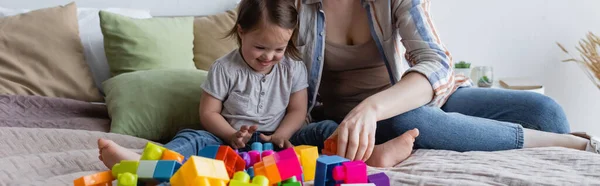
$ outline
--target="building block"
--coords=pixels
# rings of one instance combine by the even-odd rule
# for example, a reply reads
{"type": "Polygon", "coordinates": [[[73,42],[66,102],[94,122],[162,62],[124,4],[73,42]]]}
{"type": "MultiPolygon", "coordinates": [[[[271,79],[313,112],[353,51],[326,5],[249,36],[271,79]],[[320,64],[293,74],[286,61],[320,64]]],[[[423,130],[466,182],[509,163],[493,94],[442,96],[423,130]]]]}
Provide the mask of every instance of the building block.
{"type": "Polygon", "coordinates": [[[255,150],[251,150],[253,151],[249,151],[248,154],[250,156],[251,162],[250,166],[254,166],[257,163],[261,161],[262,161],[261,158],[261,153],[255,150]]]}
{"type": "Polygon", "coordinates": [[[170,182],[172,186],[187,186],[191,185],[214,186],[225,186],[229,183],[230,179],[229,177],[223,161],[196,156],[191,156],[171,178],[170,182]]]}
{"type": "Polygon", "coordinates": [[[135,174],[129,173],[131,172],[127,172],[125,173],[119,174],[117,180],[117,186],[136,186],[138,182],[138,176],[135,174]]]}
{"type": "Polygon", "coordinates": [[[263,144],[259,142],[255,142],[251,144],[251,149],[254,150],[258,151],[262,153],[263,149],[263,144]]]}
{"type": "Polygon", "coordinates": [[[266,150],[262,152],[261,156],[264,157],[271,155],[275,153],[273,150],[266,150]]]}
{"type": "Polygon", "coordinates": [[[279,173],[282,180],[286,180],[290,178],[294,177],[300,174],[302,174],[302,170],[300,162],[298,157],[293,148],[289,148],[284,150],[283,150],[272,155],[275,158],[279,173]]]}
{"type": "Polygon", "coordinates": [[[315,173],[316,163],[319,156],[318,152],[318,148],[315,146],[300,145],[302,146],[298,146],[294,147],[294,149],[298,155],[300,162],[301,163],[304,175],[304,181],[313,181],[315,177],[315,173]]]}
{"type": "Polygon", "coordinates": [[[98,173],[81,177],[75,180],[74,181],[74,186],[112,186],[112,182],[114,178],[111,171],[106,171],[98,173]]]}
{"type": "Polygon", "coordinates": [[[240,171],[235,173],[233,178],[234,179],[230,180],[229,186],[269,186],[269,182],[267,178],[263,176],[259,176],[255,177],[252,179],[252,183],[250,183],[250,177],[247,173],[243,172],[240,171]]]}
{"type": "Polygon", "coordinates": [[[160,160],[174,160],[181,164],[183,163],[184,157],[183,155],[182,155],[177,152],[167,149],[163,152],[161,159],[160,157],[160,160]]]}
{"type": "Polygon", "coordinates": [[[126,173],[128,172],[133,174],[137,174],[137,170],[139,165],[139,161],[123,160],[119,163],[115,164],[112,168],[112,176],[115,178],[117,178],[119,174],[126,173]]]}
{"type": "Polygon", "coordinates": [[[330,138],[324,141],[324,149],[322,149],[322,154],[332,156],[337,154],[337,139],[335,138],[330,138]]]}
{"type": "Polygon", "coordinates": [[[247,173],[251,178],[255,177],[254,167],[250,167],[246,170],[247,172],[247,173]]]}
{"type": "Polygon", "coordinates": [[[367,176],[367,165],[362,161],[353,161],[349,162],[345,162],[340,166],[334,167],[333,172],[333,177],[337,182],[348,183],[368,183],[367,176]]]}
{"type": "Polygon", "coordinates": [[[251,159],[248,153],[246,152],[240,152],[242,153],[238,153],[242,159],[243,159],[245,163],[245,167],[251,167],[251,159]]]}
{"type": "Polygon", "coordinates": [[[332,176],[334,167],[338,166],[345,162],[348,162],[349,160],[341,157],[339,156],[333,156],[321,155],[317,160],[316,168],[315,171],[315,175],[314,186],[334,186],[336,183],[332,176]]]}
{"type": "Polygon", "coordinates": [[[203,148],[197,153],[198,155],[198,156],[212,159],[216,159],[215,158],[220,147],[219,145],[210,145],[212,146],[207,146],[203,148]]]}
{"type": "Polygon", "coordinates": [[[175,172],[177,172],[181,166],[182,165],[178,162],[174,160],[165,160],[157,162],[153,177],[153,178],[161,182],[168,182],[175,172]]]}
{"type": "Polygon", "coordinates": [[[272,143],[264,143],[263,146],[263,150],[265,151],[270,150],[274,150],[273,145],[272,143]]]}
{"type": "Polygon", "coordinates": [[[260,175],[264,176],[268,178],[270,183],[277,183],[282,181],[276,162],[274,155],[273,155],[262,158],[264,160],[260,162],[255,164],[254,169],[255,167],[255,176],[259,176],[260,175]]]}
{"type": "Polygon", "coordinates": [[[150,142],[148,142],[141,156],[140,160],[160,160],[164,151],[167,149],[163,147],[150,142]]]}
{"type": "Polygon", "coordinates": [[[233,177],[234,173],[236,172],[245,170],[246,164],[245,162],[231,147],[227,146],[220,146],[220,147],[214,159],[221,160],[223,161],[226,167],[226,169],[229,175],[229,177],[233,177]]]}
{"type": "Polygon", "coordinates": [[[138,170],[137,168],[137,173],[138,179],[143,180],[149,180],[153,179],[154,174],[158,161],[154,160],[140,160],[139,163],[138,170]]]}
{"type": "Polygon", "coordinates": [[[286,180],[281,183],[281,186],[302,186],[301,182],[298,181],[295,176],[286,180]]]}
{"type": "Polygon", "coordinates": [[[381,172],[383,173],[378,173],[370,175],[367,178],[369,183],[372,183],[376,185],[377,186],[390,186],[390,180],[388,176],[385,173],[381,172]]]}
{"type": "Polygon", "coordinates": [[[359,184],[356,183],[352,184],[342,184],[339,186],[376,186],[375,184],[371,183],[361,183],[359,184]]]}

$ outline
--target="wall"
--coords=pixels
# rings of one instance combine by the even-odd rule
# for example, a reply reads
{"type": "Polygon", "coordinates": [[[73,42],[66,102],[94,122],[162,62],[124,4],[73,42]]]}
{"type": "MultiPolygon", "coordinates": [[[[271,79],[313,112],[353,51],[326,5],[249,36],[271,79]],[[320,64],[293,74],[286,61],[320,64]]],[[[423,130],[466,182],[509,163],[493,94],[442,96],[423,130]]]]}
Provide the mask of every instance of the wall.
{"type": "Polygon", "coordinates": [[[574,63],[561,63],[567,56],[557,46],[554,42],[560,42],[574,54],[578,55],[574,47],[579,40],[590,30],[600,36],[600,15],[595,7],[600,7],[600,0],[572,0],[564,1],[542,0],[504,0],[500,1],[462,0],[433,0],[431,7],[432,15],[441,38],[452,53],[455,61],[463,60],[472,62],[476,65],[493,65],[496,77],[516,77],[525,76],[532,77],[542,82],[546,87],[546,95],[550,96],[563,106],[571,123],[572,131],[586,131],[593,134],[600,135],[600,92],[574,63]]]}
{"type": "MultiPolygon", "coordinates": [[[[563,106],[572,125],[572,131],[586,131],[600,136],[600,91],[587,78],[575,64],[559,62],[569,56],[564,55],[554,42],[560,42],[572,50],[578,40],[590,31],[600,34],[600,23],[600,15],[594,7],[600,7],[600,0],[568,0],[563,1],[545,0],[497,0],[493,1],[471,0],[432,0],[432,14],[440,36],[452,53],[456,61],[465,60],[478,65],[493,65],[497,77],[529,76],[543,82],[546,87],[546,95],[550,96],[563,106]]],[[[219,12],[234,6],[238,0],[76,0],[80,7],[117,7],[150,9],[154,15],[204,15],[219,12]]],[[[72,0],[0,0],[0,7],[17,8],[38,8],[68,3],[72,0]]]]}

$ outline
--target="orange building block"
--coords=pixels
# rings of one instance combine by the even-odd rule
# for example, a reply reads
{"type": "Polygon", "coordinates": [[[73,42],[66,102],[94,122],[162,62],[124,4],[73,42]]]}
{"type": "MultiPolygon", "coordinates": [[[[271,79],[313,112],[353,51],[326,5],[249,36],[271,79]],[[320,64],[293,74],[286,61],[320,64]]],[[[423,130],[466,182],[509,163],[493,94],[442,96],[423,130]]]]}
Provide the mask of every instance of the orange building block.
{"type": "Polygon", "coordinates": [[[221,160],[225,163],[225,166],[228,173],[229,177],[233,177],[235,172],[242,171],[246,170],[245,169],[245,161],[229,146],[220,146],[214,159],[221,160]]]}
{"type": "Polygon", "coordinates": [[[106,171],[82,177],[81,177],[75,180],[74,181],[74,186],[112,186],[112,180],[113,182],[114,178],[112,175],[112,171],[106,171]]]}
{"type": "Polygon", "coordinates": [[[315,146],[301,145],[302,146],[298,146],[294,147],[294,149],[299,158],[302,168],[304,175],[304,181],[313,181],[315,177],[316,167],[316,163],[319,156],[317,147],[315,146]]]}
{"type": "Polygon", "coordinates": [[[279,172],[274,155],[270,155],[270,156],[263,157],[263,161],[258,163],[254,165],[255,176],[261,175],[267,177],[269,181],[269,183],[278,183],[282,181],[279,172]]]}
{"type": "Polygon", "coordinates": [[[337,139],[335,138],[330,138],[324,141],[324,149],[322,149],[322,153],[326,155],[336,155],[337,153],[337,139]]]}
{"type": "Polygon", "coordinates": [[[206,186],[227,186],[230,180],[224,163],[220,160],[210,159],[202,157],[196,156],[191,156],[173,176],[170,180],[171,186],[189,186],[193,185],[206,186]]]}
{"type": "Polygon", "coordinates": [[[184,156],[174,151],[167,149],[163,152],[161,159],[162,160],[172,160],[176,161],[180,163],[182,163],[184,159],[184,156]]]}

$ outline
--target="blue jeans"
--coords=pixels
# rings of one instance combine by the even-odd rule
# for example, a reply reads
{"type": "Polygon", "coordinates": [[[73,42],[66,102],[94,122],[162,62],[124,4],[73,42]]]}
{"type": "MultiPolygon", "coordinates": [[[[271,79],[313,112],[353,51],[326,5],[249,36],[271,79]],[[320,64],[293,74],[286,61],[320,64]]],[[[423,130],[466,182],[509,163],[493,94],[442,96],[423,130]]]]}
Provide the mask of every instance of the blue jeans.
{"type": "Polygon", "coordinates": [[[413,128],[418,128],[420,133],[415,142],[415,148],[426,149],[437,149],[459,151],[493,151],[523,148],[523,128],[526,128],[557,133],[568,133],[570,129],[566,116],[563,110],[555,101],[548,97],[540,94],[531,92],[497,89],[471,88],[460,88],[454,94],[450,96],[446,104],[441,108],[427,107],[421,107],[383,121],[378,122],[378,127],[376,133],[376,143],[382,143],[394,138],[413,128]]]}
{"type": "MultiPolygon", "coordinates": [[[[224,141],[211,133],[203,130],[197,130],[185,129],[178,132],[178,133],[171,141],[164,145],[164,147],[182,154],[184,157],[188,157],[192,155],[196,155],[204,147],[212,145],[226,145],[224,141]]],[[[308,145],[317,146],[319,150],[323,148],[323,142],[334,132],[337,127],[337,123],[329,120],[316,123],[312,123],[303,127],[299,130],[290,138],[290,142],[294,145],[308,145]]],[[[247,147],[254,142],[262,142],[258,136],[259,133],[255,133],[248,143],[247,147]]],[[[269,135],[271,133],[265,133],[265,135],[269,135]]]]}

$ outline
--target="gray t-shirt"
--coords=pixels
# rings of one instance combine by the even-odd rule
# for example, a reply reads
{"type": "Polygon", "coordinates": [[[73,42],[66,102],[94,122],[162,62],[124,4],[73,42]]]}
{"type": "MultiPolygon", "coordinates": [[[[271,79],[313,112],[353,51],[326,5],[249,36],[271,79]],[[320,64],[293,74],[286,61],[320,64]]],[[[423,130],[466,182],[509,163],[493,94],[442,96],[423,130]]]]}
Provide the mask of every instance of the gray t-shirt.
{"type": "Polygon", "coordinates": [[[291,94],[304,89],[308,87],[306,66],[300,61],[295,61],[286,57],[280,63],[276,64],[271,72],[265,75],[254,71],[251,67],[246,64],[238,50],[234,50],[216,61],[210,68],[207,79],[202,86],[203,90],[223,102],[223,106],[221,114],[232,127],[239,131],[241,126],[257,124],[261,132],[274,132],[284,118],[291,94]]]}

